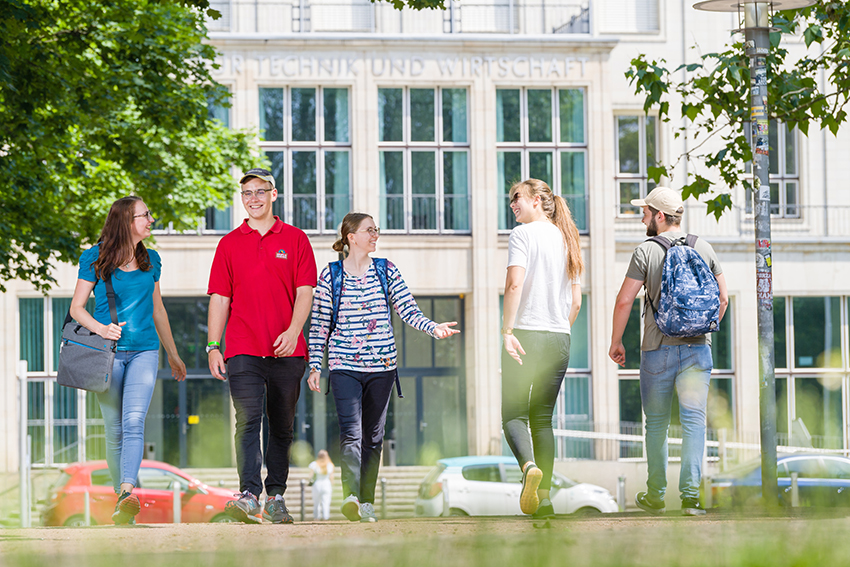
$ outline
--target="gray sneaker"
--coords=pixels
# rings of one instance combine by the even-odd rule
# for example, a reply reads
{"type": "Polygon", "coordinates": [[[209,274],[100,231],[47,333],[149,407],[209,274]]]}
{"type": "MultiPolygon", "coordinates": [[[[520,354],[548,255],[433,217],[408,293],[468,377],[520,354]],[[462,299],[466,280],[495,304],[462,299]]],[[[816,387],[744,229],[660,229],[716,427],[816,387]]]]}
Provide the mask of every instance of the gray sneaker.
{"type": "Polygon", "coordinates": [[[350,521],[357,521],[361,519],[361,506],[357,497],[352,494],[344,499],[341,508],[342,514],[350,521]]]}
{"type": "Polygon", "coordinates": [[[682,500],[682,506],[681,510],[683,515],[690,516],[700,516],[706,514],[706,511],[702,506],[698,499],[686,498],[682,500]]]}
{"type": "Polygon", "coordinates": [[[360,503],[360,516],[361,514],[360,522],[368,523],[377,521],[375,514],[374,507],[372,503],[360,503]]]}
{"type": "Polygon", "coordinates": [[[235,520],[245,523],[260,523],[262,519],[258,516],[263,510],[256,497],[248,489],[241,493],[236,495],[240,497],[233,501],[227,502],[225,506],[225,513],[235,520]]]}

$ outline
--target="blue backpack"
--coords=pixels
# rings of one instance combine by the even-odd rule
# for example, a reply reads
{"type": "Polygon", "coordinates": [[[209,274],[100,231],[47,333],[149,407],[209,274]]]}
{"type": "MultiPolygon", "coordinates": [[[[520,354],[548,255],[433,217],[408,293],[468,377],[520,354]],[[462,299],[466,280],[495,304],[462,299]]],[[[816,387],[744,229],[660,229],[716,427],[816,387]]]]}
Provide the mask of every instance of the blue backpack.
{"type": "Polygon", "coordinates": [[[720,304],[718,283],[703,257],[694,248],[698,236],[689,234],[672,242],[665,237],[656,236],[648,240],[658,243],[666,251],[662,274],[660,299],[657,307],[653,305],[648,292],[646,296],[654,312],[654,317],[659,330],[665,335],[671,337],[694,337],[718,331],[720,304]]]}
{"type": "MultiPolygon", "coordinates": [[[[335,329],[338,318],[339,309],[341,300],[344,275],[343,260],[329,263],[331,282],[331,289],[332,311],[328,334],[328,340],[335,329]]],[[[392,305],[389,291],[388,276],[388,261],[384,258],[373,258],[377,275],[379,281],[387,303],[390,330],[392,331],[392,305]]],[[[400,382],[396,372],[395,383],[398,397],[403,398],[400,382]]],[[[330,387],[330,380],[328,383],[328,390],[330,387]]]]}

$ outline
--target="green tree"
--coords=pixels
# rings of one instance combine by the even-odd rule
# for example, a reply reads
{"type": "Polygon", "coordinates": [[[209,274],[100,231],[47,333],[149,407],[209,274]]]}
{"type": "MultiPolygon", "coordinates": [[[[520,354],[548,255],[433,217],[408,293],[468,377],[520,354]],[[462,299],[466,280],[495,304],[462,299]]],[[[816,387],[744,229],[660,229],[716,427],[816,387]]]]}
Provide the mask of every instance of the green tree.
{"type": "MultiPolygon", "coordinates": [[[[683,64],[673,71],[667,70],[664,59],[648,61],[644,54],[632,60],[626,76],[644,98],[644,111],[656,109],[663,122],[671,122],[670,95],[674,91],[680,98],[679,115],[688,118],[689,126],[673,128],[675,138],[690,132],[697,143],[692,150],[677,159],[703,165],[716,172],[722,183],[720,187],[703,175],[695,174],[683,188],[683,196],[705,200],[709,212],[719,218],[733,203],[727,188],[739,186],[752,189],[743,167],[753,159],[745,128],[750,112],[750,82],[749,61],[741,41],[736,41],[723,52],[704,54],[698,62],[683,64]],[[680,83],[673,74],[685,68],[688,78],[680,83]],[[716,151],[702,149],[712,140],[711,148],[722,147],[716,151]]],[[[767,58],[769,117],[797,128],[807,136],[810,127],[827,128],[835,135],[847,118],[846,106],[850,97],[850,2],[828,1],[803,10],[776,12],[771,19],[776,31],[770,34],[771,49],[767,58]],[[819,45],[818,53],[794,61],[780,42],[783,34],[801,34],[807,46],[819,45]],[[818,85],[818,76],[823,70],[828,85],[818,85]]],[[[670,175],[675,164],[660,164],[648,171],[655,182],[670,175]]]]}
{"type": "Polygon", "coordinates": [[[4,281],[26,279],[45,292],[55,282],[50,271],[57,262],[77,262],[81,245],[96,241],[110,202],[131,192],[141,196],[162,223],[173,223],[176,229],[193,229],[206,207],[229,205],[234,185],[230,167],[248,168],[261,164],[254,133],[230,130],[209,116],[208,103],[227,104],[228,92],[209,76],[216,50],[205,42],[204,16],[208,0],[0,0],[0,291],[5,291],[4,281]]]}

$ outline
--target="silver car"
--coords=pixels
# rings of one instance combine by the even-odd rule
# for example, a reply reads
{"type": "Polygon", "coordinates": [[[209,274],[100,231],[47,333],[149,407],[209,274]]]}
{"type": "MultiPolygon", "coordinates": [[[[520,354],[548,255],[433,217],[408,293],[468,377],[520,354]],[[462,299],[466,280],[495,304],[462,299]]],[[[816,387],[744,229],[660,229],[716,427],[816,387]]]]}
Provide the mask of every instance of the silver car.
{"type": "MultiPolygon", "coordinates": [[[[514,457],[496,456],[470,456],[441,459],[422,482],[415,502],[415,515],[420,516],[434,516],[451,515],[458,516],[521,515],[519,500],[523,475],[514,457]]],[[[594,515],[619,511],[618,505],[608,490],[595,485],[575,482],[555,472],[553,476],[550,497],[556,514],[594,515]]]]}

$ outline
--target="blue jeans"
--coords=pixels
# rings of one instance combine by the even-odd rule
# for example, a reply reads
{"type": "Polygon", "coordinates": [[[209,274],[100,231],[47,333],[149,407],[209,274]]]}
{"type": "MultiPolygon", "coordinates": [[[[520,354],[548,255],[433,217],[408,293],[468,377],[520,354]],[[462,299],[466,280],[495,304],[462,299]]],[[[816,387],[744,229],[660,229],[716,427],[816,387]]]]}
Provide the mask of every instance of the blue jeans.
{"type": "Polygon", "coordinates": [[[128,483],[136,487],[138,474],[143,456],[145,419],[152,397],[155,385],[159,356],[159,350],[146,350],[144,351],[117,351],[114,362],[112,381],[108,391],[97,395],[104,421],[106,442],[106,456],[115,491],[119,493],[121,484],[128,483]]]}
{"type": "Polygon", "coordinates": [[[662,346],[656,350],[642,352],[640,371],[641,399],[646,417],[645,435],[648,471],[647,489],[648,497],[653,501],[659,502],[664,500],[667,485],[668,441],[668,429],[671,418],[671,406],[674,387],[678,395],[683,438],[679,487],[681,498],[698,499],[705,439],[707,397],[713,364],[710,345],[688,345],[662,346]]]}

